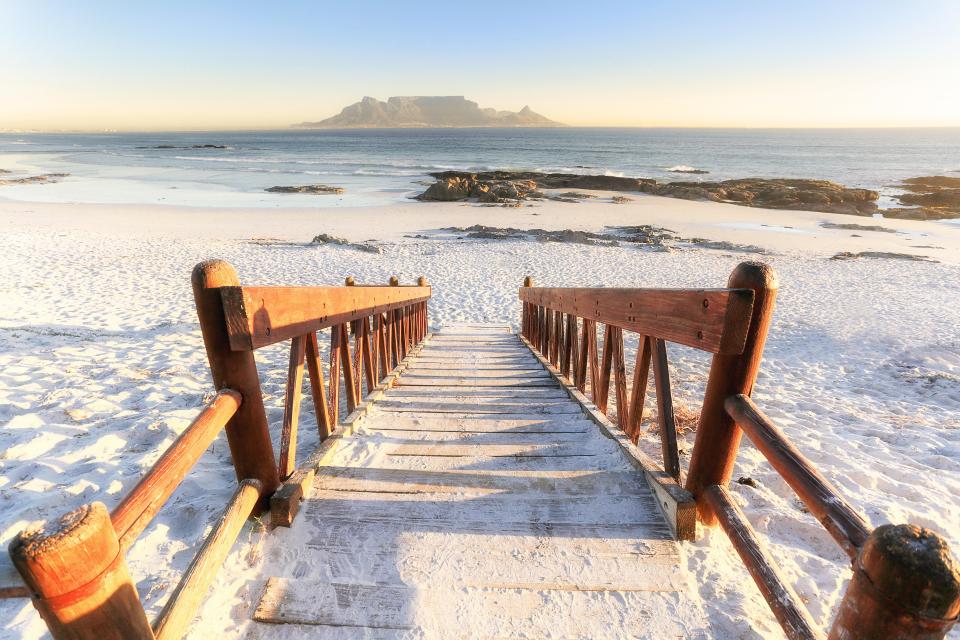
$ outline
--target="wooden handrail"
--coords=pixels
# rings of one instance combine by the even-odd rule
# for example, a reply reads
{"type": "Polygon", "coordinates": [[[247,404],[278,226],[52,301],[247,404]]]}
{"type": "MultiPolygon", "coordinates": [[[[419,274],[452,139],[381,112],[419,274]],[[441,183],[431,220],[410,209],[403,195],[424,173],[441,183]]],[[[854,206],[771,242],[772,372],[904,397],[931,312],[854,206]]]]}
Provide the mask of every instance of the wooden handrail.
{"type": "Polygon", "coordinates": [[[788,638],[792,640],[816,640],[824,637],[817,629],[807,610],[800,603],[800,599],[784,580],[775,563],[765,551],[742,511],[733,501],[728,491],[722,487],[714,485],[704,491],[705,498],[747,569],[753,578],[788,638]]]}
{"type": "Polygon", "coordinates": [[[431,296],[431,286],[327,287],[255,287],[225,286],[220,288],[230,347],[233,351],[248,351],[312,332],[362,319],[376,314],[404,309],[416,303],[427,301],[431,296]]]}
{"type": "Polygon", "coordinates": [[[111,520],[123,549],[127,549],[146,527],[203,453],[240,407],[242,399],[239,393],[231,389],[222,389],[208,406],[204,408],[188,427],[168,448],[146,474],[111,513],[111,520]]]}
{"type": "Polygon", "coordinates": [[[871,531],[864,519],[840,496],[836,489],[789,440],[785,434],[745,395],[739,394],[726,399],[725,409],[775,469],[852,560],[856,558],[871,531]]]}
{"type": "Polygon", "coordinates": [[[739,288],[715,289],[577,288],[552,288],[522,287],[519,291],[520,301],[552,311],[568,314],[714,353],[740,354],[744,347],[754,295],[752,290],[739,288]]]}

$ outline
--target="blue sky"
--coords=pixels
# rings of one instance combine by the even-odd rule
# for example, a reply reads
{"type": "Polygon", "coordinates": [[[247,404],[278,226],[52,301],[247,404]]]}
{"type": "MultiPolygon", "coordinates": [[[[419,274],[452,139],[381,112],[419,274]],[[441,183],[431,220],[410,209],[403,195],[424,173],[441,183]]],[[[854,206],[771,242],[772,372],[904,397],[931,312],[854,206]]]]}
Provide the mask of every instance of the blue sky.
{"type": "Polygon", "coordinates": [[[78,2],[31,0],[0,0],[0,128],[100,129],[268,128],[325,117],[365,95],[464,95],[486,106],[515,110],[525,105],[568,124],[667,126],[960,126],[960,0],[919,0],[912,2],[621,2],[481,3],[315,2],[78,2]]]}

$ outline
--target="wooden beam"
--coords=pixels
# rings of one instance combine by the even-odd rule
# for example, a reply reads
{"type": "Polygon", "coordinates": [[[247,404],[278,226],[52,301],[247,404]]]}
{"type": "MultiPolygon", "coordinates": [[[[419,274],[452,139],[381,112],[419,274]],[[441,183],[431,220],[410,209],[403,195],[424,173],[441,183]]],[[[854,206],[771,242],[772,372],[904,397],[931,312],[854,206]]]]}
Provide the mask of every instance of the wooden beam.
{"type": "Polygon", "coordinates": [[[664,464],[664,470],[679,482],[681,474],[672,394],[669,373],[668,360],[665,342],[659,338],[653,338],[653,352],[652,357],[658,413],[658,420],[660,432],[661,447],[664,464]]]}
{"type": "Polygon", "coordinates": [[[588,332],[590,328],[590,321],[584,318],[581,324],[581,330],[577,360],[576,370],[574,378],[574,384],[581,393],[585,393],[586,389],[586,377],[588,364],[589,348],[588,332]]]}
{"type": "MultiPolygon", "coordinates": [[[[239,281],[235,270],[227,263],[217,259],[197,264],[192,273],[192,284],[196,308],[215,389],[231,388],[242,395],[243,403],[225,427],[237,479],[255,478],[261,480],[264,495],[269,495],[280,484],[254,355],[251,351],[240,352],[232,350],[222,297],[224,288],[237,288],[239,281]]],[[[267,509],[267,502],[264,498],[258,508],[267,509]]]]}
{"type": "Polygon", "coordinates": [[[789,440],[786,435],[744,394],[729,397],[725,404],[726,411],[794,491],[800,499],[852,560],[856,558],[870,531],[869,525],[841,496],[837,490],[789,440]]]}
{"type": "Polygon", "coordinates": [[[330,410],[327,395],[317,337],[315,332],[311,332],[306,338],[306,359],[311,387],[311,395],[317,420],[318,433],[321,441],[327,437],[333,429],[335,424],[331,419],[330,410]]]}
{"type": "Polygon", "coordinates": [[[354,377],[354,370],[350,352],[350,344],[347,324],[342,324],[332,330],[340,330],[340,345],[341,367],[344,379],[344,389],[346,394],[347,412],[350,413],[355,409],[358,401],[356,390],[356,383],[354,377]]]}
{"type": "Polygon", "coordinates": [[[111,520],[119,538],[121,548],[125,550],[133,543],[180,484],[185,476],[236,412],[241,405],[241,395],[234,390],[222,389],[160,457],[146,474],[111,513],[111,520]]]}
{"type": "Polygon", "coordinates": [[[612,337],[616,330],[612,325],[607,324],[604,328],[603,348],[602,361],[597,384],[593,389],[593,401],[601,412],[606,414],[607,410],[609,394],[609,386],[612,366],[613,346],[613,341],[612,337]]]}
{"type": "Polygon", "coordinates": [[[628,422],[628,415],[629,411],[626,387],[626,377],[624,357],[624,349],[622,329],[615,327],[611,334],[612,344],[612,364],[614,375],[615,391],[618,425],[622,429],[626,429],[628,422]]]}
{"type": "Polygon", "coordinates": [[[732,473],[742,433],[724,409],[724,402],[730,395],[743,394],[750,395],[757,375],[774,308],[778,285],[776,273],[769,265],[757,262],[743,262],[735,268],[727,283],[732,288],[748,288],[754,292],[751,314],[746,324],[748,331],[744,348],[740,354],[715,354],[712,360],[685,487],[697,497],[701,505],[699,516],[706,525],[714,524],[712,511],[703,507],[699,497],[703,489],[714,484],[724,486],[728,484],[732,473]]]}
{"type": "Polygon", "coordinates": [[[704,490],[704,497],[767,602],[789,640],[814,640],[823,638],[809,614],[803,606],[799,598],[784,580],[776,564],[764,549],[746,518],[725,488],[715,485],[704,490]]]}
{"type": "Polygon", "coordinates": [[[330,403],[331,425],[335,428],[339,422],[340,408],[339,397],[340,399],[340,370],[342,358],[341,355],[342,344],[340,326],[330,328],[331,342],[329,357],[329,397],[330,403]]]}
{"type": "Polygon", "coordinates": [[[244,480],[237,489],[220,519],[204,542],[154,623],[153,628],[157,640],[179,640],[192,621],[213,580],[238,536],[243,525],[251,513],[260,496],[261,486],[257,480],[244,480]]]}
{"type": "Polygon", "coordinates": [[[226,322],[230,348],[236,351],[248,351],[311,332],[361,319],[377,313],[398,310],[412,303],[429,299],[431,295],[431,287],[255,287],[223,286],[220,291],[226,322]]]}
{"type": "Polygon", "coordinates": [[[10,544],[9,551],[12,562],[28,587],[34,604],[55,640],[150,640],[154,637],[126,565],[124,553],[103,503],[96,502],[81,507],[63,517],[59,521],[19,533],[10,544]]]}
{"type": "Polygon", "coordinates": [[[740,353],[744,347],[747,329],[753,303],[753,293],[748,287],[698,290],[660,289],[588,288],[520,288],[519,293],[521,300],[606,324],[612,324],[626,330],[667,340],[714,353],[740,353]]]}
{"type": "Polygon", "coordinates": [[[291,341],[281,434],[280,455],[278,466],[278,473],[281,480],[285,480],[296,467],[296,455],[297,433],[301,401],[302,397],[303,369],[305,350],[306,336],[296,336],[291,341]]]}
{"type": "Polygon", "coordinates": [[[378,384],[379,380],[376,371],[377,366],[375,346],[371,336],[370,321],[368,318],[363,318],[361,327],[362,337],[361,344],[363,367],[363,373],[366,379],[367,385],[367,394],[372,393],[378,384]]]}
{"type": "Polygon", "coordinates": [[[633,442],[637,443],[639,438],[649,374],[651,359],[651,338],[640,335],[634,372],[631,395],[631,400],[628,419],[628,424],[625,430],[633,442]]]}

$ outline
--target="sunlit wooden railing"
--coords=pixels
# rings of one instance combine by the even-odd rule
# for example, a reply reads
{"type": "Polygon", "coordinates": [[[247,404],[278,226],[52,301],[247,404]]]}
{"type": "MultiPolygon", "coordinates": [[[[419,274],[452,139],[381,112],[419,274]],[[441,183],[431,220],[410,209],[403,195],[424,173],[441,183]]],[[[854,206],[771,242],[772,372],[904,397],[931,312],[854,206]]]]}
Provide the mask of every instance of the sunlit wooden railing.
{"type": "Polygon", "coordinates": [[[30,597],[55,639],[101,640],[181,637],[193,619],[218,570],[248,517],[266,509],[281,483],[294,472],[303,369],[306,362],[321,444],[340,430],[340,391],[342,381],[347,412],[355,412],[365,389],[369,395],[427,334],[430,288],[422,277],[416,286],[401,286],[395,277],[387,286],[354,286],[351,278],[345,287],[242,287],[233,268],[220,260],[198,264],[193,273],[195,303],[217,394],[110,514],[102,503],[88,504],[43,527],[19,533],[10,546],[11,559],[24,584],[1,586],[0,596],[30,597]],[[126,566],[125,553],[146,528],[214,439],[225,428],[238,482],[236,491],[154,622],[150,625],[126,566]],[[285,340],[291,341],[279,459],[275,459],[253,350],[285,340]],[[318,342],[318,332],[330,329],[330,348],[326,379],[318,342]]]}
{"type": "MultiPolygon", "coordinates": [[[[775,272],[765,264],[743,262],[731,275],[727,288],[713,290],[537,288],[529,277],[519,292],[522,307],[521,332],[529,347],[540,355],[554,375],[569,383],[572,395],[589,391],[594,408],[608,414],[612,377],[617,426],[636,443],[651,367],[653,371],[664,473],[679,482],[685,476],[685,488],[696,499],[698,518],[703,525],[720,524],[790,640],[818,639],[824,637],[727,490],[742,434],[745,433],[853,561],[853,574],[830,631],[830,640],[931,639],[944,637],[960,615],[960,571],[944,540],[932,531],[911,525],[885,525],[873,530],[750,399],[771,320],[778,286],[775,272]],[[680,469],[666,342],[675,342],[714,354],[688,470],[680,469]],[[639,333],[632,384],[627,387],[623,331],[639,333]],[[604,324],[602,358],[597,351],[597,324],[604,324]]],[[[679,538],[693,535],[675,525],[679,538]]]]}

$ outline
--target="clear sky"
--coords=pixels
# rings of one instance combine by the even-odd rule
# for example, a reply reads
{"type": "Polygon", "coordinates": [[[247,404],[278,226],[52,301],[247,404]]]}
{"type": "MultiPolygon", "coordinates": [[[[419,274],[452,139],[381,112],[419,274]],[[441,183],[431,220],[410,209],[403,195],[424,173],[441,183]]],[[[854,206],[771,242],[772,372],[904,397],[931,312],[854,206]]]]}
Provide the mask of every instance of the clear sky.
{"type": "Polygon", "coordinates": [[[960,0],[651,1],[503,2],[379,2],[359,0],[328,2],[271,2],[0,0],[0,129],[109,129],[132,130],[280,128],[299,121],[323,119],[367,94],[382,99],[395,95],[464,95],[486,106],[516,111],[526,104],[548,117],[573,125],[699,126],[960,126],[960,0]]]}

